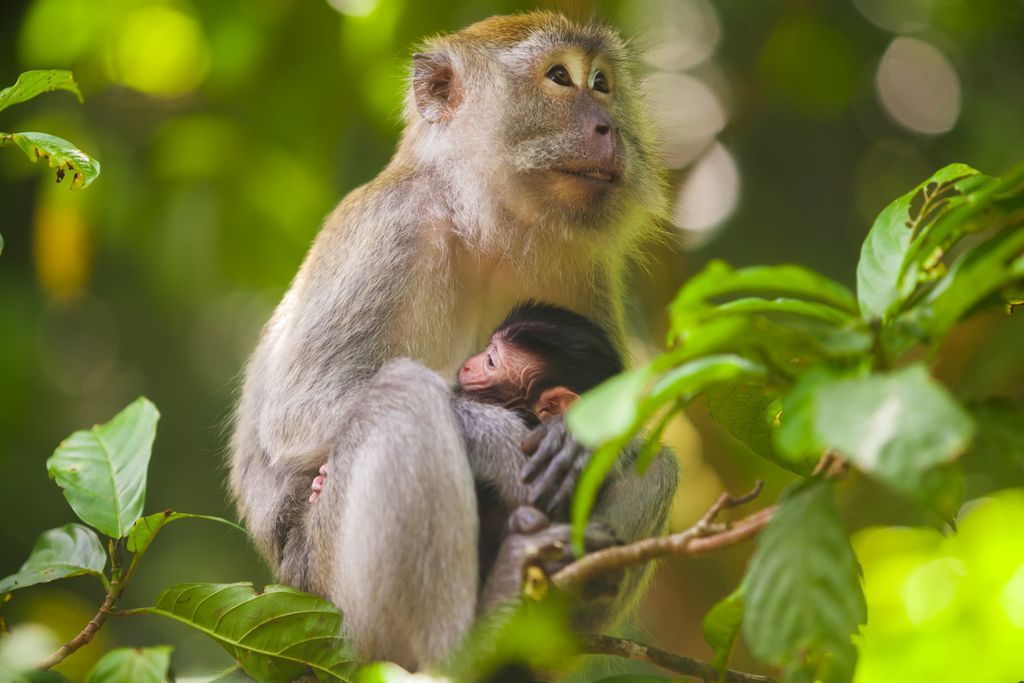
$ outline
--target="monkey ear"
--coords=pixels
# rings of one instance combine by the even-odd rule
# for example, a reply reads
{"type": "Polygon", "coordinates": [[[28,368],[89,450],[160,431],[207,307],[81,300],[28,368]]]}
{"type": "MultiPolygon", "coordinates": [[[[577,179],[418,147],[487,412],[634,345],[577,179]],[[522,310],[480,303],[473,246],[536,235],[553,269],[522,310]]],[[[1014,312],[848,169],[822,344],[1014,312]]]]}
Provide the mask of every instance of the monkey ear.
{"type": "Polygon", "coordinates": [[[579,395],[563,386],[559,386],[543,391],[534,407],[534,412],[541,421],[563,415],[574,402],[579,399],[579,395]]]}
{"type": "Polygon", "coordinates": [[[451,118],[461,101],[461,91],[455,78],[450,58],[443,53],[418,53],[413,55],[413,90],[417,108],[422,117],[430,123],[437,123],[451,118]]]}

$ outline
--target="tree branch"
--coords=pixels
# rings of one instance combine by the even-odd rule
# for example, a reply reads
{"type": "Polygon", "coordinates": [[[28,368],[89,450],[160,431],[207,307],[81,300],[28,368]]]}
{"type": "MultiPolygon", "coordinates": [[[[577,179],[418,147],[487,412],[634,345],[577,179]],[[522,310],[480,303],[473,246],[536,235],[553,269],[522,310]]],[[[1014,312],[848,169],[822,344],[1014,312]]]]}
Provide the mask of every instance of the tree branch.
{"type": "Polygon", "coordinates": [[[667,555],[699,556],[737,544],[754,536],[768,523],[778,506],[773,505],[734,523],[721,523],[714,521],[721,511],[747,503],[757,497],[763,486],[763,482],[758,481],[754,489],[744,496],[735,497],[726,492],[721,494],[699,521],[686,530],[671,535],[644,539],[625,545],[612,547],[590,553],[563,568],[551,577],[551,582],[556,586],[564,589],[582,585],[596,577],[635,565],[642,564],[667,555]]]}
{"type": "Polygon", "coordinates": [[[116,581],[112,581],[104,600],[98,611],[75,637],[62,645],[48,657],[36,666],[40,669],[49,669],[58,664],[76,651],[90,642],[110,616],[123,592],[123,584],[116,581]]]}
{"type": "MultiPolygon", "coordinates": [[[[611,655],[650,663],[677,674],[698,678],[705,681],[718,680],[718,674],[711,664],[656,648],[634,641],[605,635],[587,634],[582,636],[582,650],[586,654],[611,655]]],[[[726,683],[775,683],[774,679],[768,676],[745,673],[730,669],[726,673],[726,683]]]]}

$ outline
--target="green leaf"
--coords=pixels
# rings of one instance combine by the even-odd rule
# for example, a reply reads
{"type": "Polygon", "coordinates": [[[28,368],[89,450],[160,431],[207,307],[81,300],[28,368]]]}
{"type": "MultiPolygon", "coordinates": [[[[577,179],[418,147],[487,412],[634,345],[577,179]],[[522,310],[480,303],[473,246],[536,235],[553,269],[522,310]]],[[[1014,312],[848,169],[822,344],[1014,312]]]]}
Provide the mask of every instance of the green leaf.
{"type": "Polygon", "coordinates": [[[630,442],[627,435],[608,442],[596,449],[580,476],[573,497],[571,515],[573,549],[577,556],[582,556],[584,549],[584,536],[586,525],[600,489],[615,465],[623,448],[630,442]]]}
{"type": "Polygon", "coordinates": [[[566,422],[575,437],[582,443],[593,448],[634,430],[639,417],[639,402],[652,377],[652,371],[649,365],[617,375],[582,395],[566,414],[566,422]]]}
{"type": "Polygon", "coordinates": [[[798,464],[802,473],[806,474],[813,469],[826,448],[825,442],[820,438],[816,429],[816,406],[817,394],[822,388],[841,380],[844,376],[819,366],[811,368],[804,372],[789,392],[782,397],[782,410],[779,427],[772,434],[774,451],[782,459],[798,464]]]}
{"type": "Polygon", "coordinates": [[[926,494],[929,488],[921,479],[929,468],[954,461],[971,443],[974,427],[970,418],[941,385],[933,380],[922,365],[914,365],[890,374],[877,374],[834,381],[817,387],[814,397],[814,430],[823,445],[838,452],[863,470],[904,494],[917,498],[926,494]]]}
{"type": "MultiPolygon", "coordinates": [[[[735,270],[723,261],[714,260],[684,285],[671,306],[671,318],[675,328],[678,320],[686,317],[694,311],[707,306],[715,299],[743,294],[760,293],[773,296],[790,297],[822,303],[850,314],[857,314],[856,300],[847,288],[813,271],[794,265],[758,266],[735,270]]],[[[790,308],[789,312],[798,312],[806,314],[813,310],[820,314],[821,309],[816,307],[799,308],[783,300],[773,306],[781,309],[790,308]]]]}
{"type": "Polygon", "coordinates": [[[162,512],[139,518],[132,527],[127,538],[127,548],[131,553],[141,554],[146,551],[158,532],[168,523],[181,519],[202,519],[227,525],[248,535],[247,531],[237,524],[226,519],[214,516],[178,512],[168,509],[162,512]]]}
{"type": "Polygon", "coordinates": [[[91,430],[75,432],[61,444],[47,462],[48,474],[64,491],[64,495],[79,518],[113,539],[124,537],[141,515],[145,500],[146,476],[159,414],[155,406],[144,397],[140,397],[106,424],[94,426],[91,430]]]}
{"type": "Polygon", "coordinates": [[[645,400],[646,414],[652,413],[653,409],[670,401],[681,400],[686,401],[710,387],[745,380],[754,380],[765,377],[767,372],[764,367],[741,356],[733,354],[718,354],[703,357],[684,363],[667,371],[656,380],[645,400]]]}
{"type": "Polygon", "coordinates": [[[59,90],[65,90],[74,93],[80,102],[84,101],[71,71],[61,70],[31,70],[20,74],[15,84],[0,91],[0,112],[12,105],[32,99],[42,93],[59,90]]]}
{"type": "Polygon", "coordinates": [[[95,575],[105,581],[103,572],[106,562],[106,554],[95,532],[82,525],[71,523],[42,533],[36,542],[28,559],[17,573],[0,580],[0,594],[38,584],[85,574],[95,575]]]}
{"type": "Polygon", "coordinates": [[[127,647],[115,649],[104,655],[94,666],[86,679],[87,683],[163,683],[168,679],[172,646],[157,646],[144,648],[133,648],[127,647]]]}
{"type": "Polygon", "coordinates": [[[850,637],[866,619],[866,608],[859,578],[859,568],[849,542],[842,528],[834,500],[832,483],[826,481],[808,480],[791,489],[785,496],[778,511],[760,536],[745,579],[747,587],[745,598],[744,633],[751,650],[758,658],[774,664],[812,671],[826,683],[848,683],[852,678],[857,655],[850,637]]]}
{"type": "Polygon", "coordinates": [[[62,182],[67,174],[71,175],[69,189],[83,189],[93,182],[100,173],[100,163],[87,155],[69,141],[49,134],[37,132],[21,132],[19,133],[0,133],[0,145],[15,144],[34,162],[43,158],[47,159],[50,167],[56,169],[56,183],[62,182]]]}
{"type": "Polygon", "coordinates": [[[893,202],[880,214],[864,243],[858,268],[858,295],[864,317],[887,321],[920,297],[918,292],[946,274],[944,258],[951,247],[968,234],[982,231],[1001,223],[1019,204],[1020,185],[1024,178],[1024,164],[1016,168],[1003,179],[989,178],[962,164],[953,164],[942,169],[916,188],[893,202]]]}
{"type": "Polygon", "coordinates": [[[910,313],[912,320],[934,338],[942,336],[982,300],[1015,281],[1024,278],[1024,226],[1018,225],[967,251],[956,261],[950,270],[934,287],[923,302],[914,306],[910,313]]]}
{"type": "Polygon", "coordinates": [[[719,674],[719,683],[725,683],[729,661],[733,647],[741,629],[743,620],[745,592],[746,588],[745,584],[741,584],[736,590],[714,605],[705,617],[702,623],[702,630],[705,638],[714,651],[712,665],[719,674]]]}
{"type": "Polygon", "coordinates": [[[250,582],[231,584],[182,584],[170,587],[159,595],[155,606],[132,611],[160,615],[176,620],[202,632],[215,640],[240,662],[248,674],[259,681],[291,680],[312,670],[321,680],[349,681],[356,666],[341,635],[342,615],[332,604],[318,597],[279,585],[270,585],[258,593],[250,582]]]}

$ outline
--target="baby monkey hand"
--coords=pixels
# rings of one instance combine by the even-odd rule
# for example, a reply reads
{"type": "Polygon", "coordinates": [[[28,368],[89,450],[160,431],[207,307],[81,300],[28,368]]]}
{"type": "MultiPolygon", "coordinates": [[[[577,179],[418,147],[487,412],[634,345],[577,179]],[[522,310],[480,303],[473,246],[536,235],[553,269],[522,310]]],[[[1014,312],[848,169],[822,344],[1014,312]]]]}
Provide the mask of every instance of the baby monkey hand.
{"type": "Polygon", "coordinates": [[[322,490],[328,473],[328,467],[326,463],[319,468],[319,474],[312,480],[311,487],[311,493],[308,499],[309,503],[314,503],[322,490]]]}

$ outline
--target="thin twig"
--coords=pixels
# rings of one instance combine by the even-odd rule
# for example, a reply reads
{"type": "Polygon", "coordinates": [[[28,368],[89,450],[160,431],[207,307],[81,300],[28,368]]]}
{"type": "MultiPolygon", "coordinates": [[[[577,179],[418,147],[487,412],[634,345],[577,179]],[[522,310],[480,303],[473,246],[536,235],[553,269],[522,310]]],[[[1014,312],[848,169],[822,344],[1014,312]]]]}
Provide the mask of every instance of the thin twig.
{"type": "MultiPolygon", "coordinates": [[[[589,634],[582,636],[582,649],[585,654],[611,655],[650,663],[680,675],[697,678],[705,681],[718,680],[718,674],[711,664],[656,648],[631,640],[603,635],[589,634]]],[[[768,676],[745,673],[730,669],[726,673],[726,683],[774,683],[774,679],[768,676]]]]}
{"type": "Polygon", "coordinates": [[[721,494],[699,521],[688,529],[671,535],[644,539],[625,545],[612,547],[590,553],[563,568],[551,577],[552,583],[561,588],[579,586],[599,576],[669,555],[700,556],[739,543],[754,536],[768,523],[777,508],[773,505],[734,523],[724,524],[714,521],[723,510],[750,502],[760,493],[763,483],[759,481],[753,490],[744,496],[734,497],[728,493],[721,494]]]}
{"type": "Polygon", "coordinates": [[[98,631],[108,619],[117,603],[123,591],[122,583],[113,581],[102,604],[98,611],[75,637],[62,645],[48,657],[36,666],[40,669],[49,669],[58,664],[79,649],[90,642],[98,631]]]}

